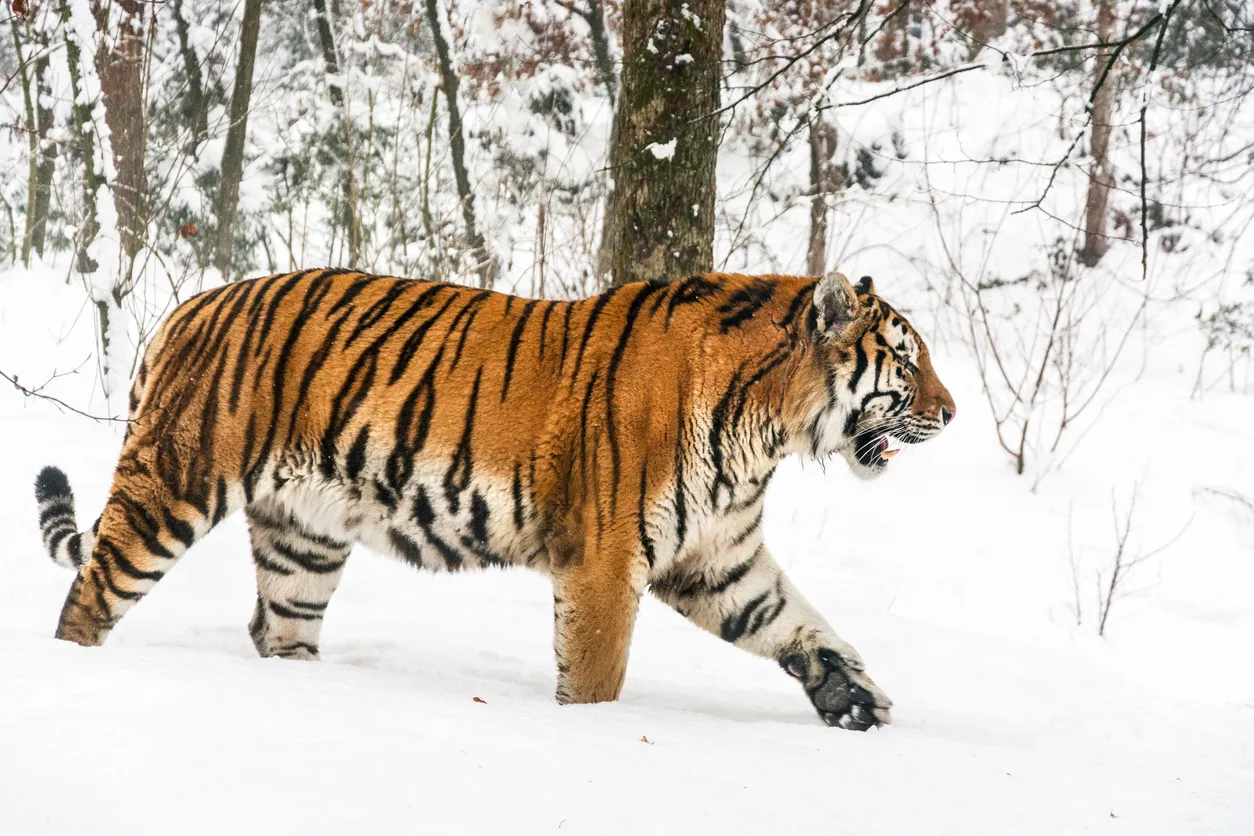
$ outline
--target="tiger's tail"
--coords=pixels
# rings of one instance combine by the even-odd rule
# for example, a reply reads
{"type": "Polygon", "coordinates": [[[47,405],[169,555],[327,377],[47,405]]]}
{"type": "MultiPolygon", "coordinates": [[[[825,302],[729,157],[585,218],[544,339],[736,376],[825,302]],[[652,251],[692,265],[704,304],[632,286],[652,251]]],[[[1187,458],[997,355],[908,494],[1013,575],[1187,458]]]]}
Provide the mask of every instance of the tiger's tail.
{"type": "Polygon", "coordinates": [[[66,474],[58,468],[49,466],[40,471],[35,482],[35,494],[38,505],[40,526],[43,542],[51,558],[57,565],[77,570],[85,563],[94,548],[99,520],[89,529],[80,532],[77,528],[74,497],[66,474]]]}

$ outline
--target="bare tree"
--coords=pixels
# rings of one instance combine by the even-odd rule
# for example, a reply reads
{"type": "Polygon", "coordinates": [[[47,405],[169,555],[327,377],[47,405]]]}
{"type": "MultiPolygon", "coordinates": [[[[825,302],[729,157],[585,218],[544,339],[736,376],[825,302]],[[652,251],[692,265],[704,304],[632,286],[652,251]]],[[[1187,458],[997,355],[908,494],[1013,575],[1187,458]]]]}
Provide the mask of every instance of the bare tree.
{"type": "MultiPolygon", "coordinates": [[[[96,57],[116,174],[116,180],[111,184],[117,211],[119,239],[127,256],[127,272],[133,269],[133,262],[145,240],[148,218],[148,200],[145,170],[147,115],[144,94],[144,61],[148,3],[138,0],[119,0],[104,2],[96,1],[91,5],[99,31],[105,34],[96,57]]],[[[128,275],[120,280],[128,286],[132,278],[128,275]]]]}
{"type": "Polygon", "coordinates": [[[825,121],[820,114],[814,114],[809,125],[810,165],[810,182],[811,196],[809,244],[807,254],[807,274],[820,277],[826,270],[828,196],[840,188],[840,174],[834,170],[832,159],[836,151],[837,139],[836,129],[825,121]]]}
{"type": "Polygon", "coordinates": [[[490,287],[496,278],[497,266],[477,225],[474,198],[465,159],[465,144],[458,92],[459,86],[457,74],[453,62],[447,14],[440,0],[425,0],[427,17],[436,51],[440,75],[448,109],[450,154],[468,240],[482,287],[490,287]]]}
{"type": "Polygon", "coordinates": [[[184,11],[184,0],[175,0],[172,7],[179,41],[179,51],[187,81],[183,112],[191,124],[191,139],[188,146],[193,150],[208,137],[208,103],[199,59],[189,39],[190,30],[184,11]]]}
{"type": "Polygon", "coordinates": [[[1098,634],[1104,636],[1113,603],[1128,593],[1128,578],[1135,569],[1179,540],[1191,523],[1191,518],[1174,537],[1157,547],[1147,551],[1138,551],[1130,542],[1136,508],[1141,485],[1134,482],[1127,510],[1121,514],[1116,497],[1112,493],[1111,508],[1114,527],[1115,547],[1108,569],[1098,571],[1096,575],[1097,592],[1098,634]]]}
{"type": "Polygon", "coordinates": [[[246,0],[242,24],[239,56],[230,108],[230,120],[222,159],[220,187],[217,202],[218,229],[215,265],[224,278],[229,279],[240,185],[242,178],[248,117],[262,4],[261,0],[246,0]]]}
{"type": "Polygon", "coordinates": [[[719,127],[718,115],[725,11],[724,0],[626,0],[623,19],[623,73],[610,153],[613,195],[606,222],[612,246],[612,274],[615,285],[642,279],[672,277],[713,268],[715,173],[719,127]]]}
{"type": "Polygon", "coordinates": [[[602,0],[586,0],[586,6],[572,5],[571,9],[589,24],[600,79],[611,101],[617,96],[618,79],[611,53],[611,39],[606,21],[602,0]]]}
{"type": "Polygon", "coordinates": [[[32,250],[41,256],[44,252],[47,224],[51,201],[51,190],[58,145],[49,138],[49,132],[53,125],[52,94],[50,79],[50,48],[48,31],[51,27],[49,13],[26,18],[23,26],[16,17],[12,20],[15,44],[20,62],[30,155],[26,222],[21,255],[23,263],[28,264],[32,250]],[[25,60],[31,50],[35,53],[32,61],[25,60]]]}
{"type": "MultiPolygon", "coordinates": [[[[1109,195],[1114,182],[1114,175],[1108,155],[1112,115],[1117,95],[1117,87],[1112,66],[1113,55],[1111,50],[1101,50],[1096,53],[1094,64],[1094,93],[1091,104],[1090,179],[1085,209],[1084,242],[1079,255],[1080,262],[1091,268],[1099,262],[1109,247],[1106,233],[1109,195]]],[[[1108,44],[1114,40],[1116,20],[1116,0],[1098,0],[1098,40],[1108,44]]]]}

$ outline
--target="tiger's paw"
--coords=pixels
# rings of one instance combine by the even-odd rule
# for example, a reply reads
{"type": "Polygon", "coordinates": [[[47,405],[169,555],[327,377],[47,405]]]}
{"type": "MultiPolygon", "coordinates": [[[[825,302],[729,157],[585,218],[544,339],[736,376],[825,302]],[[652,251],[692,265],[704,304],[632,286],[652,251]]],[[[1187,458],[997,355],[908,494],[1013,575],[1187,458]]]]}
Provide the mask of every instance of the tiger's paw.
{"type": "Polygon", "coordinates": [[[860,661],[855,656],[848,657],[828,648],[820,648],[812,653],[792,652],[781,657],[780,663],[787,673],[802,682],[821,719],[828,725],[850,730],[863,731],[890,723],[892,702],[862,670],[860,661]]]}

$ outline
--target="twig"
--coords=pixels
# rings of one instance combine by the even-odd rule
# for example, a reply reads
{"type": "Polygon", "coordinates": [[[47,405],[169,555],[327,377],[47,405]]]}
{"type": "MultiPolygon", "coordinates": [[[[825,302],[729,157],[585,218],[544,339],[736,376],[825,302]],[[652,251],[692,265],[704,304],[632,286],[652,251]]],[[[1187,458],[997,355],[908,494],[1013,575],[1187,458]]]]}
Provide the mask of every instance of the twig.
{"type": "MultiPolygon", "coordinates": [[[[58,398],[45,394],[40,391],[47,383],[33,389],[20,384],[16,375],[10,376],[0,370],[0,377],[9,382],[25,397],[34,397],[49,401],[62,409],[98,422],[108,422],[131,423],[130,419],[126,418],[109,417],[93,415],[76,408],[58,398]]],[[[62,375],[54,374],[48,382],[62,375]]]]}

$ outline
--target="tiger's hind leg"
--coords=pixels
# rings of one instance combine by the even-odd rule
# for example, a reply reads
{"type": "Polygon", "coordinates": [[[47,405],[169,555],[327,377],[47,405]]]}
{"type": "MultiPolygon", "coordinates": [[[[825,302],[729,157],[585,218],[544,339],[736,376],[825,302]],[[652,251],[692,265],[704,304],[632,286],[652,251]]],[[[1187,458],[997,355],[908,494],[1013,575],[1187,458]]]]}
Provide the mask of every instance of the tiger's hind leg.
{"type": "Polygon", "coordinates": [[[246,507],[259,596],[248,629],[260,656],[310,660],[318,660],[320,634],[327,605],[339,582],[352,544],[311,531],[277,503],[262,500],[246,507]]]}
{"type": "Polygon", "coordinates": [[[125,454],[108,500],[96,526],[96,537],[89,557],[82,566],[69,591],[60,616],[55,637],[86,646],[99,646],[126,612],[143,598],[190,546],[230,512],[234,491],[219,479],[216,490],[204,496],[181,497],[176,488],[162,481],[151,467],[133,466],[125,454]]]}

